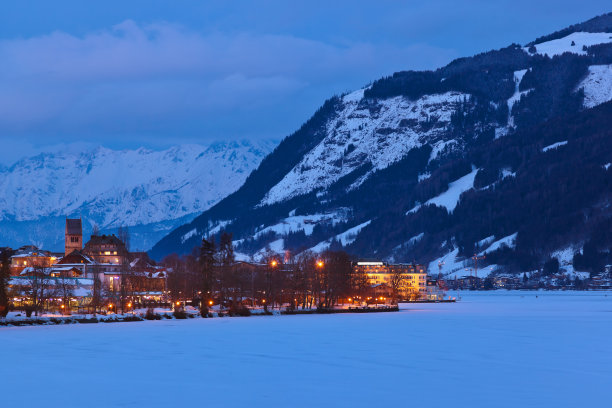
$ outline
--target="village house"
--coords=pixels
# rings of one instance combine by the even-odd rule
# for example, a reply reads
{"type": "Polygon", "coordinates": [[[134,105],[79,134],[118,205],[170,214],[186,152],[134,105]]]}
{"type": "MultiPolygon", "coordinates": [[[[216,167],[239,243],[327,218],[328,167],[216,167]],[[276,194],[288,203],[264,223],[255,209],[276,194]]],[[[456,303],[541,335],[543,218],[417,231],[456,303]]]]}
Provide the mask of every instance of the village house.
{"type": "Polygon", "coordinates": [[[35,246],[30,245],[28,246],[24,246],[17,249],[11,258],[11,266],[10,264],[11,275],[16,276],[21,275],[23,270],[29,267],[42,268],[47,268],[55,264],[62,254],[53,253],[49,251],[41,250],[35,246]]]}
{"type": "Polygon", "coordinates": [[[96,280],[100,282],[100,289],[109,297],[122,289],[129,288],[129,296],[136,301],[145,299],[155,301],[164,301],[167,289],[167,268],[157,266],[145,252],[129,252],[123,242],[114,235],[92,235],[89,241],[84,244],[82,230],[82,221],[78,219],[66,219],[64,252],[58,254],[42,250],[32,246],[26,246],[18,249],[11,258],[11,273],[15,278],[12,283],[14,288],[28,288],[30,279],[41,276],[51,288],[60,284],[65,285],[67,278],[74,287],[73,292],[78,299],[78,304],[87,304],[87,299],[93,297],[93,287],[96,280]]]}

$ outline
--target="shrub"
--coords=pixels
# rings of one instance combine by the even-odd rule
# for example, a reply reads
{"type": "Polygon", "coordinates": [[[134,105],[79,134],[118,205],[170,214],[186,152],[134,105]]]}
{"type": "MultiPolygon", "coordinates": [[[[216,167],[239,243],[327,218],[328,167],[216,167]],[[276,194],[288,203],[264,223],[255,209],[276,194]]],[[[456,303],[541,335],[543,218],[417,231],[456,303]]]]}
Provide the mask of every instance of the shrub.
{"type": "Polygon", "coordinates": [[[229,314],[231,316],[242,316],[244,317],[251,316],[251,313],[249,309],[245,306],[241,304],[235,304],[230,307],[229,314]]]}
{"type": "Polygon", "coordinates": [[[202,306],[200,310],[200,313],[202,317],[208,317],[209,312],[209,308],[206,306],[202,306]]]}
{"type": "Polygon", "coordinates": [[[173,313],[174,318],[179,319],[187,319],[187,313],[183,310],[176,309],[173,313]]]}
{"type": "Polygon", "coordinates": [[[162,317],[155,313],[153,308],[148,308],[145,315],[145,319],[148,320],[160,320],[161,318],[162,317]]]}

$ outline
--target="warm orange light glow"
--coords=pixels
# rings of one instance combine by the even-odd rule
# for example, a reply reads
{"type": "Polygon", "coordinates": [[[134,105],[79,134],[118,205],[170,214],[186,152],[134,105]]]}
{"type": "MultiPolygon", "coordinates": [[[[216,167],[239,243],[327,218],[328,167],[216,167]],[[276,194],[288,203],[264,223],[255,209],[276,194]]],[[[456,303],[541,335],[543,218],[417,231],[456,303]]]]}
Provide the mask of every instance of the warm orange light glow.
{"type": "Polygon", "coordinates": [[[176,306],[180,306],[180,301],[177,301],[176,304],[176,306]]]}
{"type": "Polygon", "coordinates": [[[320,261],[317,261],[317,267],[322,268],[324,266],[324,262],[322,260],[318,260],[320,261]]]}
{"type": "Polygon", "coordinates": [[[266,303],[266,299],[264,299],[263,298],[262,303],[266,303]]]}
{"type": "Polygon", "coordinates": [[[211,299],[209,302],[209,305],[213,306],[211,305],[213,305],[213,301],[211,299]]]}
{"type": "Polygon", "coordinates": [[[276,260],[272,260],[271,262],[271,266],[274,267],[276,267],[278,263],[276,260]]]}
{"type": "Polygon", "coordinates": [[[65,307],[65,305],[63,304],[60,306],[63,310],[65,307]]]}
{"type": "Polygon", "coordinates": [[[352,298],[348,298],[348,301],[351,302],[352,302],[352,298]]]}
{"type": "Polygon", "coordinates": [[[111,304],[109,304],[108,307],[110,309],[112,309],[113,305],[111,304]]]}
{"type": "Polygon", "coordinates": [[[133,307],[132,306],[132,304],[130,301],[127,306],[129,308],[133,307]]]}

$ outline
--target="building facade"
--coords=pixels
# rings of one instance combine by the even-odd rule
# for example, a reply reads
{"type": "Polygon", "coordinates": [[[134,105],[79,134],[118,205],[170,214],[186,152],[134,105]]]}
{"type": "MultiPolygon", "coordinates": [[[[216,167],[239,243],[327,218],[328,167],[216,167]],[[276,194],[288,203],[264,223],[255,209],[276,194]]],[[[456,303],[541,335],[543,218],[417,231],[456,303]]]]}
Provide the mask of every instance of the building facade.
{"type": "Polygon", "coordinates": [[[427,291],[427,274],[424,266],[416,264],[392,264],[380,261],[362,261],[354,264],[353,269],[354,273],[363,274],[367,277],[369,284],[374,288],[387,288],[386,291],[391,291],[394,286],[397,286],[400,297],[405,299],[426,297],[427,291]]]}

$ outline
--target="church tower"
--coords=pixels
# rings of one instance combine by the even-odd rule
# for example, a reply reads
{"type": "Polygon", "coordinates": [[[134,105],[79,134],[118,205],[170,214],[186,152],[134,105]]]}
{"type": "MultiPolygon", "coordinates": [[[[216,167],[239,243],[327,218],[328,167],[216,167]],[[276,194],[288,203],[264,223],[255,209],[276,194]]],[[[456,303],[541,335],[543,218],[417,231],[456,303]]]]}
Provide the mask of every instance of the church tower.
{"type": "Polygon", "coordinates": [[[65,240],[65,255],[67,255],[75,250],[81,251],[83,242],[82,239],[82,224],[81,219],[66,219],[65,240]]]}

